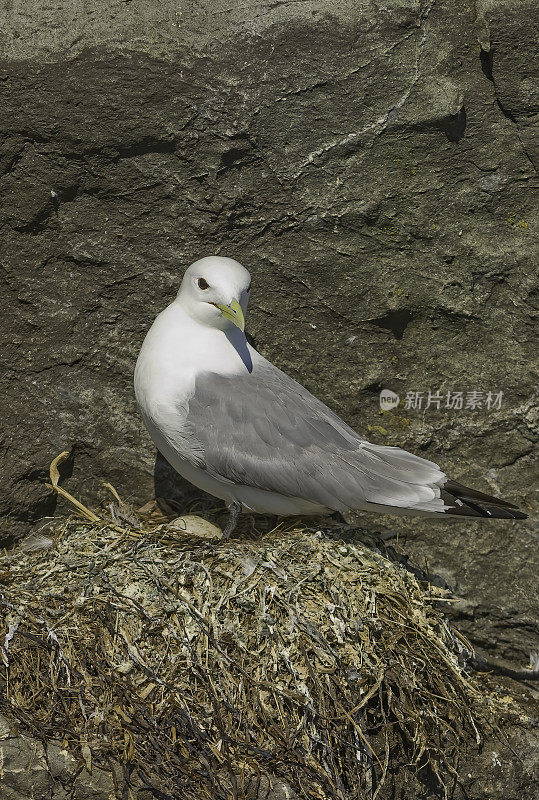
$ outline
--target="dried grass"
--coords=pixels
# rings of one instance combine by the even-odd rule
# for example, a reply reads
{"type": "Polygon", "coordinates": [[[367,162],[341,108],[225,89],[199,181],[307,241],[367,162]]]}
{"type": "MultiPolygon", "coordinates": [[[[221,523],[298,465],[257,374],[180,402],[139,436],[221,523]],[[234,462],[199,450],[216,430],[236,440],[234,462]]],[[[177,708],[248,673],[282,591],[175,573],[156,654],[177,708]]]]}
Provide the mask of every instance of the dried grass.
{"type": "Polygon", "coordinates": [[[184,533],[148,506],[136,513],[123,504],[113,488],[114,502],[104,511],[91,511],[58,486],[58,457],[51,467],[51,485],[77,508],[78,516],[57,520],[47,549],[18,549],[0,558],[0,603],[5,613],[5,628],[0,655],[0,706],[29,733],[47,739],[60,738],[90,766],[119,761],[158,797],[237,798],[252,796],[258,775],[278,776],[304,798],[376,798],[395,764],[446,787],[455,771],[456,757],[466,741],[479,742],[481,728],[492,714],[493,705],[464,673],[461,656],[470,645],[451,630],[440,608],[443,591],[419,583],[412,573],[357,541],[340,541],[313,528],[289,528],[221,543],[184,533]]]}

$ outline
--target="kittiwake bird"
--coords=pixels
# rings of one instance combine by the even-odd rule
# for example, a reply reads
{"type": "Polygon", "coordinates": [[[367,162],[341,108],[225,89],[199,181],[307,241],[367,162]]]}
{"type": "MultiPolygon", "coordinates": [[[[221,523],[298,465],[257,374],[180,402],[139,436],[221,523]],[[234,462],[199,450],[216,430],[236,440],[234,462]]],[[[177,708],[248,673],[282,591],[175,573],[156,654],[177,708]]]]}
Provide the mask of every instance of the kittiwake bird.
{"type": "Polygon", "coordinates": [[[231,513],[222,537],[229,538],[241,510],[281,516],[313,514],[324,515],[352,510],[431,516],[522,519],[527,516],[510,503],[463,486],[449,478],[436,464],[397,447],[374,445],[363,438],[306,389],[258,353],[247,341],[244,329],[252,277],[242,265],[229,257],[204,257],[192,264],[186,271],[176,298],[155,320],[142,345],[135,369],[135,393],[144,423],[157,448],[178,473],[199,488],[225,501],[231,513]]]}

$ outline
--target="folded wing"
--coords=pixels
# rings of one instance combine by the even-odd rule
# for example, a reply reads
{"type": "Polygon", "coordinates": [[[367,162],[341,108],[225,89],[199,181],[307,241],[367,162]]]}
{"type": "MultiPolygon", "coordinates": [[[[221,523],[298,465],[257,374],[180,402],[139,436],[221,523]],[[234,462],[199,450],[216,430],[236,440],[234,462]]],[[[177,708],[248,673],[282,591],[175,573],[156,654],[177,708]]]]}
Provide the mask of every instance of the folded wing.
{"type": "Polygon", "coordinates": [[[398,448],[373,445],[363,439],[334,413],[299,384],[269,362],[260,359],[251,373],[238,376],[225,376],[214,373],[202,373],[197,378],[194,393],[188,403],[187,424],[193,445],[192,461],[220,480],[295,497],[300,497],[334,510],[359,509],[375,505],[417,512],[444,512],[447,507],[441,496],[441,489],[447,478],[436,464],[398,448]]]}

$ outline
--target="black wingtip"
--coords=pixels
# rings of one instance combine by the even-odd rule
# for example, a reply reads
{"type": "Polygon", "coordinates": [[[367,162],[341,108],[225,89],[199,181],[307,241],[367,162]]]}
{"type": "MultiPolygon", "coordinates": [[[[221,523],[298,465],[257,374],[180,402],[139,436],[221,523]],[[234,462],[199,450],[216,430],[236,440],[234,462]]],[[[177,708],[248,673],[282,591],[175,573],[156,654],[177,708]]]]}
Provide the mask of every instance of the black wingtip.
{"type": "Polygon", "coordinates": [[[448,480],[443,487],[441,496],[447,506],[445,513],[464,516],[497,519],[526,519],[528,515],[509,502],[464,486],[454,481],[448,480]]]}

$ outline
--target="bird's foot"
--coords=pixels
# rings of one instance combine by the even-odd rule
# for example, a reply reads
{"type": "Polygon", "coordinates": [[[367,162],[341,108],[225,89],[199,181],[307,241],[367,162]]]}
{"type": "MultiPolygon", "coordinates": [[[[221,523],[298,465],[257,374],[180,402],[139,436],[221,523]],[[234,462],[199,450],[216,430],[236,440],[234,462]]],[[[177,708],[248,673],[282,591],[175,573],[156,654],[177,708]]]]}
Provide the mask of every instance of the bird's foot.
{"type": "Polygon", "coordinates": [[[236,527],[241,510],[242,506],[238,501],[234,501],[228,506],[229,512],[229,519],[227,524],[223,531],[221,541],[227,541],[236,527]]]}

